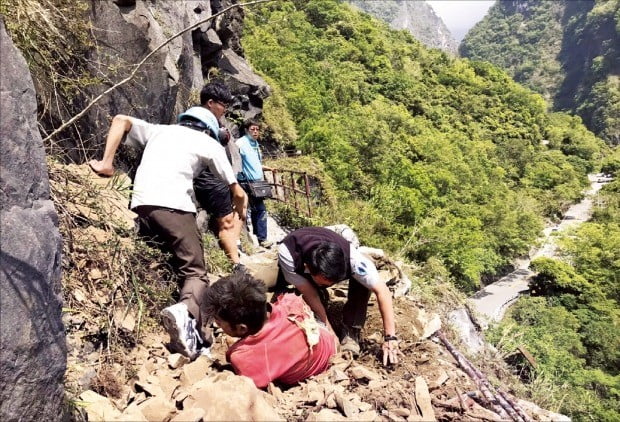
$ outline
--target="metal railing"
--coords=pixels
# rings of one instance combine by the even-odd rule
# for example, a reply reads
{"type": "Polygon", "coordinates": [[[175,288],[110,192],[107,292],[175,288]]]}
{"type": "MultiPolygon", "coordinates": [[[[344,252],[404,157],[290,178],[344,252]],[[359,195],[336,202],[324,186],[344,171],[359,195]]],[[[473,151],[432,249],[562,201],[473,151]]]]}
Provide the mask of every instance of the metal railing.
{"type": "Polygon", "coordinates": [[[298,212],[302,212],[311,218],[312,214],[312,202],[310,184],[310,179],[307,173],[291,170],[286,170],[263,167],[265,178],[274,188],[274,196],[271,198],[295,208],[298,212]]]}

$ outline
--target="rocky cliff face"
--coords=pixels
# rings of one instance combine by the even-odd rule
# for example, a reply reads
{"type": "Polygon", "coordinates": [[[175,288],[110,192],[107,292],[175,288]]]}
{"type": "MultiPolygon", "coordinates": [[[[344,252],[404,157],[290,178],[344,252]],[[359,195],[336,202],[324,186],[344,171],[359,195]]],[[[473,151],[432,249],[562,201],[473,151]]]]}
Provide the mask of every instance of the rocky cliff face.
{"type": "MultiPolygon", "coordinates": [[[[64,153],[69,153],[74,161],[84,161],[86,157],[82,150],[97,150],[101,147],[111,117],[119,113],[133,115],[155,123],[173,123],[179,113],[199,101],[198,94],[204,83],[217,77],[228,84],[236,99],[228,115],[237,115],[240,119],[254,117],[260,113],[263,101],[269,94],[269,87],[245,62],[239,40],[242,29],[243,9],[237,8],[206,22],[174,39],[162,48],[158,49],[167,40],[184,29],[210,17],[237,2],[230,0],[167,2],[155,2],[135,0],[119,0],[114,2],[91,2],[90,9],[93,41],[88,56],[88,72],[91,78],[102,78],[102,83],[89,85],[84,96],[73,99],[75,112],[80,111],[90,100],[129,76],[137,64],[154,51],[159,50],[143,64],[132,79],[102,97],[78,124],[75,131],[69,130],[57,137],[56,143],[64,153]]],[[[44,121],[50,132],[58,121],[69,119],[69,115],[55,115],[44,121]]]]}
{"type": "Polygon", "coordinates": [[[428,47],[440,49],[455,55],[457,54],[458,44],[454,39],[443,21],[438,17],[430,6],[425,1],[406,1],[402,0],[374,1],[353,0],[348,2],[361,10],[387,22],[394,29],[403,29],[408,31],[417,39],[428,47]]]}
{"type": "Polygon", "coordinates": [[[57,214],[51,201],[43,143],[37,127],[35,92],[25,61],[6,33],[4,23],[0,19],[0,38],[2,57],[0,62],[1,88],[0,132],[2,164],[0,176],[0,327],[2,339],[0,347],[0,419],[4,421],[31,420],[58,420],[62,413],[64,395],[63,380],[66,364],[66,349],[63,323],[61,319],[60,274],[61,241],[57,225],[57,214]]]}
{"type": "MultiPolygon", "coordinates": [[[[136,65],[173,35],[233,4],[230,0],[166,2],[118,0],[114,2],[91,2],[89,12],[92,23],[92,47],[85,59],[88,63],[86,79],[103,81],[87,85],[78,97],[56,97],[65,107],[49,110],[50,115],[37,123],[37,93],[26,62],[5,30],[4,21],[0,21],[1,61],[1,142],[2,170],[0,176],[1,249],[0,298],[2,343],[0,347],[1,417],[2,421],[31,420],[56,420],[62,417],[64,401],[63,377],[65,372],[67,350],[64,327],[61,318],[61,239],[58,229],[58,217],[51,201],[44,147],[38,124],[48,133],[106,90],[129,76],[136,65]]],[[[175,121],[177,113],[198,102],[198,94],[205,81],[216,75],[230,86],[235,96],[232,111],[242,118],[253,117],[261,112],[262,102],[269,92],[267,84],[250,70],[243,57],[239,41],[243,11],[237,9],[208,22],[173,40],[155,53],[128,82],[104,95],[77,124],[53,139],[51,144],[67,158],[82,161],[99,153],[111,117],[118,113],[130,114],[153,122],[168,123],[175,121]]],[[[49,79],[51,75],[39,74],[37,78],[49,79]]]]}

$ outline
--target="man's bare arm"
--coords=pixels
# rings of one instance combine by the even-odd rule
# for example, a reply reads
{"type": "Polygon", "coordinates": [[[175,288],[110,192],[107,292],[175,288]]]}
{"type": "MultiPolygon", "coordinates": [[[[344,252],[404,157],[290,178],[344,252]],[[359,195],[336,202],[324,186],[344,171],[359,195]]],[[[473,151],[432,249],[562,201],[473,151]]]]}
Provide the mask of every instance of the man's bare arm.
{"type": "Polygon", "coordinates": [[[332,332],[334,331],[328,319],[326,310],[321,301],[316,288],[309,283],[303,283],[295,286],[302,294],[304,300],[319,319],[326,324],[327,328],[332,332]]]}
{"type": "Polygon", "coordinates": [[[102,160],[92,160],[88,162],[93,171],[102,176],[112,176],[114,172],[113,160],[116,152],[120,144],[125,133],[131,129],[132,125],[130,117],[118,114],[114,117],[107,135],[104,153],[102,160]]]}
{"type": "Polygon", "coordinates": [[[385,283],[380,282],[372,289],[376,296],[383,322],[384,329],[384,333],[386,337],[382,347],[383,353],[383,364],[394,363],[398,363],[398,356],[399,352],[397,340],[387,340],[387,338],[391,337],[395,338],[395,322],[391,292],[385,283]]]}

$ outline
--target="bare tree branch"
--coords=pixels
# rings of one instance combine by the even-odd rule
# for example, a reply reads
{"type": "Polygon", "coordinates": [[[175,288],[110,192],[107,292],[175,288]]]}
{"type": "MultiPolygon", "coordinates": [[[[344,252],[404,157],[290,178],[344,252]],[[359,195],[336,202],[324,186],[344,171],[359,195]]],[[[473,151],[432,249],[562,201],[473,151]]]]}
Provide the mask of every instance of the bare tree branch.
{"type": "Polygon", "coordinates": [[[270,2],[275,0],[255,0],[250,2],[235,4],[230,6],[217,13],[199,21],[188,27],[180,31],[162,43],[142,59],[135,67],[129,76],[106,90],[94,99],[79,113],[64,123],[45,138],[42,140],[46,142],[70,125],[85,115],[88,110],[102,98],[109,93],[131,80],[146,61],[170,42],[181,35],[217,17],[235,8],[249,6],[261,3],[270,2]]]}

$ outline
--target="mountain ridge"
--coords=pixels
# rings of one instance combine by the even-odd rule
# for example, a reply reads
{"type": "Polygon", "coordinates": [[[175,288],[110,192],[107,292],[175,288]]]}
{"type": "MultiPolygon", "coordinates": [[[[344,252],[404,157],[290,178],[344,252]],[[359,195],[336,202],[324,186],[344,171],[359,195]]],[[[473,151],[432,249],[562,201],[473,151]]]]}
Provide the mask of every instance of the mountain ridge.
{"type": "Polygon", "coordinates": [[[460,55],[471,59],[488,61],[504,69],[517,81],[540,93],[555,111],[566,111],[581,117],[587,127],[612,145],[620,144],[620,71],[620,2],[616,0],[600,0],[560,1],[554,2],[515,0],[496,3],[485,17],[470,30],[459,47],[460,55]]]}
{"type": "Polygon", "coordinates": [[[458,43],[453,37],[450,31],[443,21],[435,12],[431,6],[425,1],[383,0],[369,2],[361,0],[350,0],[348,3],[359,9],[376,17],[388,23],[392,29],[401,30],[406,30],[426,46],[430,48],[437,48],[453,55],[457,55],[458,49],[458,43]]]}

